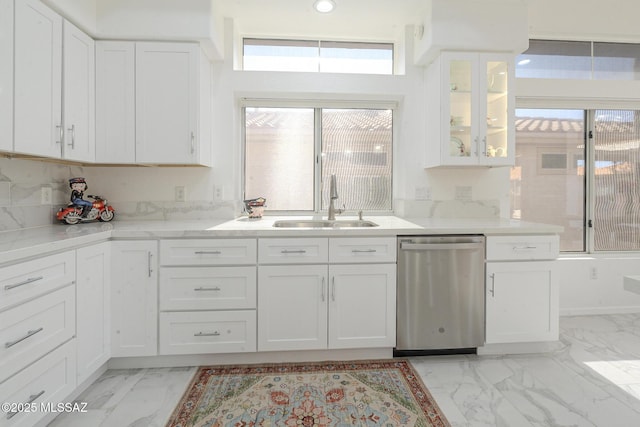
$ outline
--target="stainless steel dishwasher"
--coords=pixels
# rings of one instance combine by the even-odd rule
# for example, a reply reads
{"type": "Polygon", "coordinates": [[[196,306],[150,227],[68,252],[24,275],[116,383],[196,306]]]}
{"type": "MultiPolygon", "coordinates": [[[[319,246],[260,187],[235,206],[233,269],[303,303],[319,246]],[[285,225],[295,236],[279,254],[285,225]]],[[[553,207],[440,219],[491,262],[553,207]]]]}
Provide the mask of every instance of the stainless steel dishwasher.
{"type": "Polygon", "coordinates": [[[484,312],[485,308],[485,237],[476,235],[454,235],[450,236],[398,236],[397,301],[397,343],[393,355],[400,356],[424,354],[475,353],[478,346],[483,345],[485,328],[484,312]]]}

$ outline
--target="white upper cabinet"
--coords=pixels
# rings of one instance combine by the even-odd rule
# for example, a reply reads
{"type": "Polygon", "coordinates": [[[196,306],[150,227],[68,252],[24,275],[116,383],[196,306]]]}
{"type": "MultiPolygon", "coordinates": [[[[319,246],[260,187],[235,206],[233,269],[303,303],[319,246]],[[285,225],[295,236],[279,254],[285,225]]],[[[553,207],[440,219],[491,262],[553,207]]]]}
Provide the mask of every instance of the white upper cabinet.
{"type": "Polygon", "coordinates": [[[15,63],[14,86],[14,138],[13,151],[25,154],[93,163],[95,156],[95,77],[94,44],[92,39],[39,1],[35,0],[15,1],[15,30],[14,51],[15,63]]]}
{"type": "Polygon", "coordinates": [[[97,41],[96,46],[96,161],[102,163],[134,164],[136,160],[135,153],[135,43],[119,41],[97,41]]]}
{"type": "Polygon", "coordinates": [[[94,40],[69,22],[65,20],[63,44],[64,48],[63,63],[63,89],[65,136],[65,142],[63,150],[63,158],[72,160],[92,162],[95,160],[95,51],[94,40]]]}
{"type": "Polygon", "coordinates": [[[151,43],[142,42],[136,44],[136,158],[139,163],[178,164],[190,164],[199,163],[200,154],[199,149],[200,136],[198,127],[199,123],[198,111],[199,107],[199,49],[196,44],[180,43],[151,43]]]}
{"type": "Polygon", "coordinates": [[[97,42],[97,152],[96,161],[100,163],[114,163],[211,165],[210,137],[211,109],[210,64],[196,43],[120,42],[97,42]]]}
{"type": "Polygon", "coordinates": [[[62,101],[62,26],[63,20],[59,15],[37,0],[25,0],[15,2],[15,45],[14,57],[15,61],[14,92],[14,152],[60,158],[62,150],[63,128],[61,115],[62,101]]]}
{"type": "Polygon", "coordinates": [[[508,166],[514,163],[515,116],[514,77],[513,55],[484,53],[444,52],[427,68],[427,134],[426,167],[449,166],[508,166]]]}
{"type": "Polygon", "coordinates": [[[13,150],[13,15],[13,0],[0,0],[0,129],[3,129],[3,134],[0,138],[0,151],[9,151],[13,150]]]}

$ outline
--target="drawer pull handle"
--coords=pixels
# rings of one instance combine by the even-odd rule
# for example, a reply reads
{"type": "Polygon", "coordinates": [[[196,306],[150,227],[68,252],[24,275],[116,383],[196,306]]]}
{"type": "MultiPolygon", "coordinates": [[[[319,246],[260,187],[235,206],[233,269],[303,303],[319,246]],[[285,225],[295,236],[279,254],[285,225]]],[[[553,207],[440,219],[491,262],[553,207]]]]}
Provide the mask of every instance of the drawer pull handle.
{"type": "Polygon", "coordinates": [[[220,333],[217,331],[215,331],[210,333],[200,332],[196,333],[193,335],[197,337],[206,336],[220,336],[220,333]]]}
{"type": "MultiPolygon", "coordinates": [[[[43,390],[38,393],[33,395],[29,395],[29,400],[25,403],[28,404],[33,403],[34,401],[45,393],[45,390],[43,390]]],[[[21,411],[14,411],[16,412],[11,412],[7,414],[6,419],[10,419],[20,412],[21,411]]]]}
{"type": "Polygon", "coordinates": [[[217,287],[209,288],[202,287],[196,288],[194,288],[194,291],[219,291],[222,289],[220,288],[216,286],[217,287]]]}
{"type": "Polygon", "coordinates": [[[354,249],[353,248],[352,253],[374,253],[378,251],[375,249],[354,249]]]}
{"type": "Polygon", "coordinates": [[[306,250],[302,249],[303,250],[289,250],[285,249],[280,252],[283,254],[302,254],[306,253],[306,250]]]}
{"type": "Polygon", "coordinates": [[[37,276],[39,277],[35,277],[29,278],[21,282],[11,285],[7,285],[3,288],[6,290],[9,290],[32,283],[36,281],[42,280],[45,277],[41,276],[37,276]]]}
{"type": "Polygon", "coordinates": [[[220,251],[195,251],[194,253],[198,255],[207,254],[219,255],[223,253],[220,251]]]}
{"type": "Polygon", "coordinates": [[[514,251],[529,250],[533,250],[537,249],[537,246],[514,246],[513,249],[514,251]]]}
{"type": "Polygon", "coordinates": [[[19,343],[36,334],[42,331],[43,331],[43,327],[33,330],[29,330],[26,335],[16,340],[8,342],[5,343],[5,348],[9,348],[19,343]]]}

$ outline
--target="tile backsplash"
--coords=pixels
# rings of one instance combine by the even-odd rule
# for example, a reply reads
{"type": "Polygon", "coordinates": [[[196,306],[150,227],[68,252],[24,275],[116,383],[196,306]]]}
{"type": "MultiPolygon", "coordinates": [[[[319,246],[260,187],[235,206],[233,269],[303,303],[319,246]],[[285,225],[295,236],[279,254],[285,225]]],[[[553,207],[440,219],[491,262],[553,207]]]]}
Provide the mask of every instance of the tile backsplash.
{"type": "Polygon", "coordinates": [[[5,231],[53,224],[55,213],[59,207],[67,203],[69,195],[68,188],[68,178],[75,176],[82,176],[84,168],[74,165],[64,165],[52,162],[39,161],[10,158],[0,158],[0,231],[5,231]],[[43,200],[42,187],[49,188],[51,197],[43,200]]]}
{"type": "MultiPolygon", "coordinates": [[[[80,176],[87,178],[89,188],[86,194],[98,194],[107,198],[116,211],[116,220],[182,220],[231,219],[241,214],[242,206],[239,200],[216,200],[212,168],[87,167],[43,161],[0,157],[0,231],[5,231],[56,224],[55,213],[69,202],[70,190],[68,184],[69,178],[80,176]],[[188,198],[186,202],[174,201],[176,186],[186,186],[188,198]],[[43,198],[43,187],[51,190],[46,192],[43,198]]],[[[456,200],[427,200],[395,199],[394,204],[394,213],[401,217],[444,218],[491,218],[500,216],[501,200],[484,199],[487,193],[476,199],[470,187],[460,187],[456,192],[456,200]]],[[[431,196],[432,189],[425,187],[425,195],[431,196]]]]}
{"type": "MultiPolygon", "coordinates": [[[[114,207],[117,220],[198,220],[214,218],[231,219],[241,211],[241,206],[238,202],[230,201],[192,200],[185,202],[177,202],[169,200],[143,200],[152,191],[143,191],[144,187],[166,185],[155,179],[139,179],[157,174],[166,176],[173,173],[168,170],[152,172],[147,168],[128,168],[126,173],[117,168],[108,168],[106,172],[96,173],[93,168],[45,161],[10,158],[0,158],[0,231],[6,231],[50,225],[56,223],[55,214],[60,207],[64,206],[69,202],[70,190],[68,184],[69,177],[86,176],[89,188],[86,194],[99,194],[107,198],[114,207]],[[141,200],[120,200],[112,195],[129,193],[118,188],[118,176],[125,174],[138,177],[135,192],[141,200]],[[44,199],[42,187],[50,189],[50,200],[45,193],[44,199]],[[113,180],[109,181],[104,177],[113,174],[113,180]]],[[[156,191],[150,198],[159,196],[156,191]]]]}

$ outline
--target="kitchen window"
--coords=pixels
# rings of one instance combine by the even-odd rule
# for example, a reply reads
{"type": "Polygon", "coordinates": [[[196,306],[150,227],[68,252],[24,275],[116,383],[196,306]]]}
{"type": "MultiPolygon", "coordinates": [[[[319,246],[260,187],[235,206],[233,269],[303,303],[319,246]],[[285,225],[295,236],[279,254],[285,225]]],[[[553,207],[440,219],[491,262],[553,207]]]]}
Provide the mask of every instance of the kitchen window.
{"type": "Polygon", "coordinates": [[[267,198],[267,211],[326,212],[329,204],[329,179],[331,174],[336,174],[339,199],[335,206],[350,211],[392,211],[392,168],[393,110],[389,108],[346,108],[279,106],[272,107],[254,106],[244,106],[244,191],[245,199],[263,197],[267,198]]]}
{"type": "Polygon", "coordinates": [[[511,217],[530,221],[557,224],[566,228],[560,237],[561,250],[570,252],[617,251],[640,251],[640,111],[607,109],[589,110],[545,109],[516,109],[516,163],[511,172],[511,217]]]}
{"type": "Polygon", "coordinates": [[[640,44],[628,43],[618,43],[583,41],[531,40],[527,51],[517,57],[516,64],[516,78],[529,78],[599,80],[640,80],[640,44]]]}
{"type": "Polygon", "coordinates": [[[386,74],[393,75],[393,43],[387,43],[309,40],[289,40],[244,38],[243,43],[243,69],[258,71],[288,71],[334,73],[386,74]]]}

